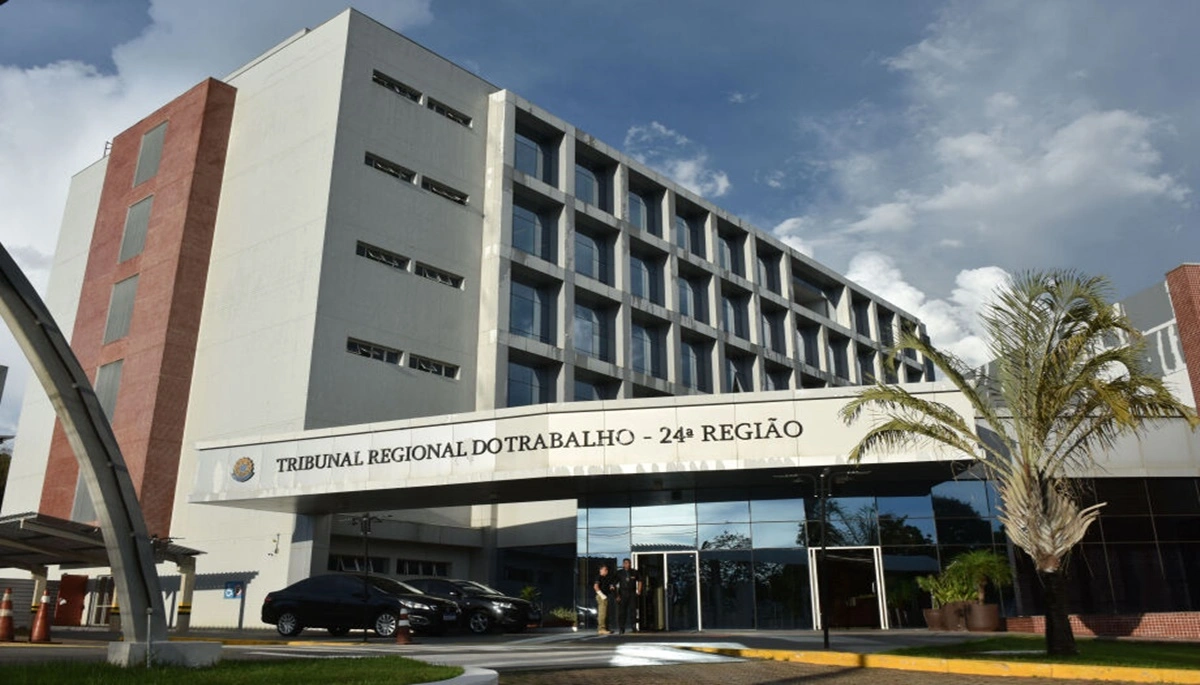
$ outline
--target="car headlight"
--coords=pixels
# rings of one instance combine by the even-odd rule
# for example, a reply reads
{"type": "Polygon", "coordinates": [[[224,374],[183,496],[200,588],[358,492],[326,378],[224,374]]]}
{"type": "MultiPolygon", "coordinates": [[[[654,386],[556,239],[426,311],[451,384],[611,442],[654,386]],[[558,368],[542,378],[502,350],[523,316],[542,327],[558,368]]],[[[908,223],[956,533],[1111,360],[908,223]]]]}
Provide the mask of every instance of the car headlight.
{"type": "Polygon", "coordinates": [[[510,610],[515,608],[515,605],[509,602],[496,601],[498,602],[494,602],[494,606],[499,609],[506,610],[510,610]]]}
{"type": "Polygon", "coordinates": [[[410,600],[403,599],[399,601],[401,605],[410,610],[432,611],[434,608],[427,604],[410,600]]]}

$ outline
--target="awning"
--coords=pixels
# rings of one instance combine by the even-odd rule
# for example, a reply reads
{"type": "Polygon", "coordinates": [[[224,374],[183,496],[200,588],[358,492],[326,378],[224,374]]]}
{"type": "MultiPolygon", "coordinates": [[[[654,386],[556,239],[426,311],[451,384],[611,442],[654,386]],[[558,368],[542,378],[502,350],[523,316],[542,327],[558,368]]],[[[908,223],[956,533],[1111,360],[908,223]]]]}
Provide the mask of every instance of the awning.
{"type": "MultiPolygon", "coordinates": [[[[24,513],[0,518],[0,568],[18,568],[30,571],[50,565],[81,567],[109,567],[109,560],[100,528],[94,525],[70,521],[36,513],[24,513]]],[[[203,553],[168,541],[152,540],[156,564],[167,561],[178,564],[203,553]]]]}

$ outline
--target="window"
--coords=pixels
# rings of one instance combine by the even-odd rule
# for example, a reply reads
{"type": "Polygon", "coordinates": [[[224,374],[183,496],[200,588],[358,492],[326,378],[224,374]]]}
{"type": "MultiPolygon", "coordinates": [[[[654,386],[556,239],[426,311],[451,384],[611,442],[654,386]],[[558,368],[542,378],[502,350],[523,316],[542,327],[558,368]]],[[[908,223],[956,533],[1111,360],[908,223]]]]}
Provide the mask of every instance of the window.
{"type": "Polygon", "coordinates": [[[764,313],[762,319],[762,344],[772,350],[781,354],[785,354],[786,350],[784,338],[784,328],[786,317],[784,312],[777,311],[764,313]]]}
{"type": "Polygon", "coordinates": [[[791,375],[791,370],[780,368],[774,368],[768,370],[764,377],[765,386],[765,390],[785,390],[789,388],[789,383],[791,375]]]}
{"type": "Polygon", "coordinates": [[[448,562],[421,560],[401,559],[396,559],[396,575],[447,577],[450,575],[450,563],[448,562]]]}
{"type": "Polygon", "coordinates": [[[549,145],[517,131],[515,138],[515,144],[514,167],[529,176],[553,185],[556,179],[553,150],[549,145]]]}
{"type": "Polygon", "coordinates": [[[554,248],[554,231],[548,217],[520,204],[514,203],[512,228],[513,234],[513,247],[551,262],[555,261],[554,248]]]}
{"type": "Polygon", "coordinates": [[[414,172],[400,165],[373,154],[374,153],[366,152],[364,160],[365,164],[377,170],[399,179],[405,182],[412,183],[416,176],[414,172]]]}
{"type": "Polygon", "coordinates": [[[725,373],[726,393],[753,392],[753,357],[727,357],[725,361],[725,373]]]}
{"type": "MultiPolygon", "coordinates": [[[[363,572],[363,557],[359,555],[337,555],[331,554],[328,558],[327,570],[338,572],[363,572]]],[[[372,556],[369,560],[371,573],[384,574],[388,573],[388,558],[372,556]]],[[[351,579],[356,581],[355,589],[362,590],[361,580],[351,579]]]]}
{"type": "Polygon", "coordinates": [[[679,246],[702,258],[705,254],[705,242],[703,232],[703,219],[698,217],[688,217],[676,215],[675,220],[676,242],[679,246]]]}
{"type": "Polygon", "coordinates": [[[574,382],[574,392],[573,397],[574,401],[597,401],[601,400],[614,399],[616,395],[616,384],[598,380],[593,380],[577,377],[574,382]]]}
{"type": "Polygon", "coordinates": [[[758,278],[760,286],[768,290],[777,294],[781,294],[779,267],[780,262],[778,254],[759,254],[757,258],[758,278]]]}
{"type": "Polygon", "coordinates": [[[377,70],[374,70],[372,80],[376,83],[413,102],[419,103],[421,96],[420,92],[388,76],[377,70]]]}
{"type": "Polygon", "coordinates": [[[657,205],[648,195],[644,195],[634,190],[628,192],[629,221],[634,227],[660,237],[661,233],[658,226],[657,205]]]}
{"type": "Polygon", "coordinates": [[[718,263],[721,268],[729,270],[735,274],[744,277],[745,271],[743,248],[744,237],[728,234],[721,234],[718,240],[718,263]]]}
{"type": "Polygon", "coordinates": [[[468,201],[468,195],[461,191],[427,177],[423,177],[421,183],[422,188],[460,205],[466,205],[468,201]]]}
{"type": "Polygon", "coordinates": [[[862,385],[868,385],[873,384],[876,378],[874,365],[875,359],[875,355],[874,351],[868,348],[860,349],[856,357],[856,367],[859,383],[862,385]]]}
{"type": "Polygon", "coordinates": [[[435,112],[444,116],[452,121],[467,127],[471,126],[472,120],[469,116],[458,111],[432,98],[427,98],[427,107],[435,112]]]}
{"type": "Polygon", "coordinates": [[[443,271],[419,262],[414,266],[414,273],[418,276],[432,280],[442,284],[456,289],[461,288],[463,281],[463,277],[459,276],[443,271]]]}
{"type": "Polygon", "coordinates": [[[636,254],[630,254],[630,292],[635,296],[643,298],[660,305],[663,304],[662,281],[662,273],[661,264],[648,257],[643,257],[636,254]]]}
{"type": "Polygon", "coordinates": [[[722,294],[722,313],[721,330],[744,339],[748,339],[748,299],[744,296],[731,296],[722,294]]]}
{"type": "Polygon", "coordinates": [[[612,255],[613,249],[611,241],[602,238],[589,233],[576,230],[575,236],[575,268],[576,272],[610,285],[613,283],[612,268],[612,255]]]}
{"type": "Polygon", "coordinates": [[[510,332],[544,342],[553,344],[550,312],[552,296],[544,289],[514,280],[511,284],[510,313],[510,332]]]}
{"type": "Polygon", "coordinates": [[[110,302],[103,340],[105,344],[124,337],[128,334],[130,326],[139,276],[135,275],[114,285],[111,293],[110,302]]]}
{"type": "Polygon", "coordinates": [[[459,366],[419,356],[409,353],[408,364],[410,368],[441,376],[452,379],[458,379],[459,366]]]}
{"type": "Polygon", "coordinates": [[[575,351],[606,361],[612,361],[613,357],[612,324],[612,318],[609,312],[579,302],[575,304],[573,333],[575,351]]]}
{"type": "Polygon", "coordinates": [[[663,358],[663,331],[659,328],[653,328],[634,322],[631,326],[631,353],[633,369],[638,372],[660,378],[665,378],[665,366],[663,358]]]}
{"type": "Polygon", "coordinates": [[[153,202],[153,196],[149,196],[132,205],[128,210],[118,260],[118,264],[142,253],[148,229],[148,224],[153,202]]]}
{"type": "Polygon", "coordinates": [[[798,327],[797,331],[800,339],[800,351],[802,355],[800,360],[814,367],[820,367],[820,363],[819,326],[812,324],[798,327]]]}
{"type": "Polygon", "coordinates": [[[702,278],[687,278],[681,276],[678,280],[678,285],[681,314],[688,316],[700,322],[707,323],[707,313],[708,309],[706,293],[707,289],[702,278]]]}
{"type": "Polygon", "coordinates": [[[849,340],[841,336],[830,335],[829,340],[830,368],[837,377],[848,380],[849,378],[848,363],[848,352],[849,340]]]}
{"type": "Polygon", "coordinates": [[[371,260],[391,267],[397,270],[403,271],[407,270],[408,258],[392,252],[359,241],[356,246],[356,254],[371,260]]]}
{"type": "Polygon", "coordinates": [[[141,141],[133,185],[136,186],[154,177],[158,173],[167,127],[167,122],[163,122],[145,133],[141,141]]]}
{"type": "Polygon", "coordinates": [[[111,421],[115,411],[121,379],[123,360],[118,360],[100,367],[97,371],[95,385],[95,393],[98,401],[106,417],[111,421]]]}
{"type": "Polygon", "coordinates": [[[593,170],[581,165],[576,164],[576,184],[575,193],[576,197],[586,203],[600,207],[601,189],[600,181],[596,174],[593,170]]]}
{"type": "Polygon", "coordinates": [[[702,343],[684,340],[681,343],[681,382],[686,387],[708,392],[710,388],[708,377],[708,355],[706,346],[702,343]]]}
{"type": "Polygon", "coordinates": [[[507,406],[512,407],[549,403],[553,401],[553,391],[551,375],[547,368],[509,360],[508,368],[507,393],[507,406]]]}
{"type": "Polygon", "coordinates": [[[870,338],[871,333],[870,326],[870,302],[867,300],[853,299],[852,306],[856,333],[870,338]]]}
{"type": "Polygon", "coordinates": [[[381,361],[391,364],[400,364],[400,351],[390,348],[358,340],[352,338],[348,338],[346,348],[348,353],[381,361]]]}
{"type": "Polygon", "coordinates": [[[894,323],[894,314],[881,308],[878,311],[879,340],[885,349],[890,348],[894,345],[894,333],[893,329],[894,323]]]}

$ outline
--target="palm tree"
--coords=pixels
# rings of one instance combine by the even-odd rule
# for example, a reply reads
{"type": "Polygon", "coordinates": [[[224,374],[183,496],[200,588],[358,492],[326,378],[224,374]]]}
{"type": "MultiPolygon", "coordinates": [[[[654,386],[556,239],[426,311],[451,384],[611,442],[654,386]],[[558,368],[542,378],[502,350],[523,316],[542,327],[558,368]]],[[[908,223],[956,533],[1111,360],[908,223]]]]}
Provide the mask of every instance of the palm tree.
{"type": "Polygon", "coordinates": [[[1029,555],[1045,589],[1047,653],[1072,655],[1077,651],[1068,618],[1065,570],[1067,556],[1098,516],[1103,503],[1081,507],[1077,480],[1071,479],[1095,465],[1095,454],[1113,446],[1122,435],[1140,432],[1147,421],[1181,417],[1194,427],[1199,423],[1194,410],[1180,403],[1146,367],[1140,335],[1125,316],[1110,304],[1108,280],[1071,271],[1026,272],[1010,278],[981,316],[992,364],[974,371],[953,355],[937,349],[908,330],[900,336],[890,360],[907,349],[923,353],[974,407],[974,420],[965,419],[947,405],[911,394],[899,385],[878,384],[867,388],[841,410],[842,419],[851,424],[867,410],[881,417],[850,453],[851,462],[860,460],[864,454],[922,444],[940,444],[978,460],[996,486],[1001,502],[999,516],[1011,541],[1029,555]]]}

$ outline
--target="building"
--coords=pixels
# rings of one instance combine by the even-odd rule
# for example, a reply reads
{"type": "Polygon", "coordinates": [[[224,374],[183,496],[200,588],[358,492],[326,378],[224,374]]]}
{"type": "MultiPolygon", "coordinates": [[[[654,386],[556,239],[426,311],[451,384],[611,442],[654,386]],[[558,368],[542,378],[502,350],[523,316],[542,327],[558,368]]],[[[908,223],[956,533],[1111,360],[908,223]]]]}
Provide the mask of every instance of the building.
{"type": "MultiPolygon", "coordinates": [[[[832,494],[832,625],[912,625],[921,599],[898,588],[962,550],[981,545],[1006,551],[989,488],[937,451],[891,456],[850,474],[843,456],[857,434],[835,418],[854,387],[877,377],[918,384],[934,377],[925,359],[901,357],[892,371],[883,354],[901,330],[924,331],[917,319],[515,94],[494,86],[350,9],[315,29],[300,32],[220,81],[206,80],[114,138],[110,154],[73,177],[47,297],[114,425],[152,533],[199,550],[193,625],[255,625],[262,595],[318,571],[370,569],[395,576],[448,575],[489,581],[512,593],[534,585],[548,607],[581,604],[596,564],[631,555],[658,583],[651,628],[814,626],[815,575],[810,573],[814,489],[827,465],[832,494]],[[245,588],[233,602],[222,598],[230,582],[245,588]],[[355,522],[378,517],[369,537],[355,522]]],[[[46,397],[27,393],[3,515],[31,512],[82,522],[95,517],[46,397]]],[[[104,619],[103,570],[92,570],[85,622],[104,619]]],[[[922,386],[970,416],[941,386],[922,386]]]]}

